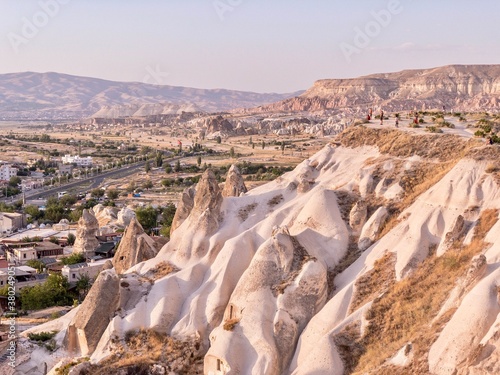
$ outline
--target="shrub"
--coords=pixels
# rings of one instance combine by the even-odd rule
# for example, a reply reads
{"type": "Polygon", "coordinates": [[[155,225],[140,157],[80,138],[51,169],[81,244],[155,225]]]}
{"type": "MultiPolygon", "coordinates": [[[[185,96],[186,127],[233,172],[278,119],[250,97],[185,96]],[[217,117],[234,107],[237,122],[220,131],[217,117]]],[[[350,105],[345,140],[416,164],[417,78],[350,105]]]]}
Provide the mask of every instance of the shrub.
{"type": "Polygon", "coordinates": [[[53,338],[58,332],[59,331],[53,331],[49,332],[43,331],[45,332],[35,333],[30,333],[28,334],[28,338],[33,341],[42,342],[48,341],[49,340],[53,338]]]}
{"type": "Polygon", "coordinates": [[[426,129],[426,131],[433,133],[442,133],[442,130],[435,126],[427,126],[426,129]]]}
{"type": "Polygon", "coordinates": [[[236,325],[237,324],[239,323],[239,319],[230,319],[226,321],[223,326],[224,330],[228,331],[232,331],[236,325]]]}

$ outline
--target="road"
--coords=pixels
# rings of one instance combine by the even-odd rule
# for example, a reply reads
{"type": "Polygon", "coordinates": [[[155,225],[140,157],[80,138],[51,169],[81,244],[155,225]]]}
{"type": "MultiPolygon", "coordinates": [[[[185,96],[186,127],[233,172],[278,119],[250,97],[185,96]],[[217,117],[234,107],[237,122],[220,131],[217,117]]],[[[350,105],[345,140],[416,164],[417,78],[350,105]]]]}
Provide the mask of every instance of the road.
{"type": "MultiPolygon", "coordinates": [[[[26,192],[25,197],[30,200],[47,198],[61,192],[71,190],[75,193],[86,191],[99,187],[106,178],[122,178],[138,172],[142,168],[144,168],[146,161],[141,161],[141,162],[130,164],[118,169],[111,170],[88,178],[75,180],[61,186],[49,188],[44,190],[39,190],[26,192]]],[[[14,196],[0,199],[0,202],[14,202],[22,199],[22,195],[21,194],[14,196]]],[[[172,157],[174,158],[164,159],[163,163],[171,163],[177,160],[181,160],[188,157],[172,157]]]]}
{"type": "MultiPolygon", "coordinates": [[[[101,185],[105,178],[122,178],[138,172],[142,168],[144,168],[145,160],[140,162],[125,166],[121,168],[108,171],[102,173],[88,178],[73,180],[66,184],[56,187],[49,188],[44,190],[39,190],[26,192],[25,197],[31,200],[41,198],[47,198],[61,192],[71,190],[75,191],[76,193],[95,188],[101,185]]],[[[17,200],[22,199],[22,195],[15,195],[17,196],[0,199],[0,201],[9,202],[17,201],[17,200]]]]}

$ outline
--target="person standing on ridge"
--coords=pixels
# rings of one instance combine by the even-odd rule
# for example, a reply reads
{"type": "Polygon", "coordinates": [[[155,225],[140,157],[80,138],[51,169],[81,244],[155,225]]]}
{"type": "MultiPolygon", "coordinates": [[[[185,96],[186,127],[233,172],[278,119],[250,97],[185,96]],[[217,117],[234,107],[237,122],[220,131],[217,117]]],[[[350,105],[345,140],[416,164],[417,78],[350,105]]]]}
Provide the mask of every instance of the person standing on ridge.
{"type": "Polygon", "coordinates": [[[384,112],[385,111],[381,110],[380,117],[380,125],[383,125],[384,116],[384,112]]]}
{"type": "Polygon", "coordinates": [[[395,116],[395,127],[398,128],[399,126],[399,113],[396,113],[395,116]]]}

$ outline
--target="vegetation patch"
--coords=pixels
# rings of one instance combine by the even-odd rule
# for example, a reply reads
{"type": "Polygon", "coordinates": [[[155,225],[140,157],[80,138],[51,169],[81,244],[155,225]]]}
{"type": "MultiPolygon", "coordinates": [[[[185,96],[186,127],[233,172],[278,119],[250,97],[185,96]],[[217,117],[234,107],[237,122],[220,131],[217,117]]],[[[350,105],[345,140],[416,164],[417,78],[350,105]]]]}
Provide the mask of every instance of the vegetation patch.
{"type": "Polygon", "coordinates": [[[239,217],[242,221],[246,221],[248,218],[251,212],[253,212],[258,205],[257,203],[252,203],[242,208],[238,211],[238,215],[239,217]]]}
{"type": "MultiPolygon", "coordinates": [[[[429,323],[437,315],[450,292],[456,284],[457,279],[466,275],[472,258],[483,251],[487,245],[484,241],[484,236],[498,220],[498,210],[484,210],[476,226],[473,239],[470,244],[466,246],[458,245],[440,257],[433,255],[427,258],[415,271],[411,276],[389,287],[386,293],[374,300],[372,307],[367,313],[366,317],[368,324],[364,337],[357,342],[363,346],[363,352],[353,373],[362,374],[378,369],[384,361],[394,354],[408,342],[414,343],[415,352],[423,357],[437,337],[435,333],[437,327],[442,327],[452,315],[448,312],[445,321],[443,317],[430,328],[429,323]]],[[[415,357],[415,364],[426,367],[428,363],[420,358],[415,357]]],[[[428,368],[420,367],[418,372],[409,373],[428,373],[428,368]]]]}
{"type": "Polygon", "coordinates": [[[126,333],[124,340],[117,342],[113,354],[97,364],[93,364],[83,368],[80,372],[81,375],[107,375],[130,374],[144,374],[159,373],[166,374],[173,373],[189,375],[199,374],[203,373],[203,357],[204,353],[201,350],[201,344],[198,340],[185,341],[177,340],[165,334],[149,329],[145,329],[138,331],[130,331],[126,333]]]}
{"type": "Polygon", "coordinates": [[[178,272],[179,270],[177,267],[166,261],[161,261],[163,262],[158,263],[155,267],[151,269],[146,273],[146,277],[155,281],[159,279],[172,273],[178,272]]]}
{"type": "Polygon", "coordinates": [[[69,375],[72,368],[80,364],[81,363],[89,361],[91,359],[88,357],[83,357],[85,358],[80,358],[76,360],[74,360],[68,363],[61,367],[55,369],[56,374],[59,375],[69,375]]]}
{"type": "Polygon", "coordinates": [[[33,341],[41,342],[45,342],[53,338],[58,332],[58,331],[45,332],[44,330],[44,332],[36,333],[30,333],[28,334],[28,338],[33,341]]]}
{"type": "Polygon", "coordinates": [[[268,206],[272,207],[277,205],[281,203],[284,199],[283,195],[281,194],[275,196],[268,201],[268,206]]]}
{"type": "Polygon", "coordinates": [[[223,325],[223,329],[227,331],[232,331],[236,325],[237,324],[239,323],[240,319],[233,318],[233,319],[226,320],[223,325]]]}
{"type": "Polygon", "coordinates": [[[369,271],[358,279],[355,284],[355,294],[352,300],[350,308],[350,313],[354,312],[360,307],[372,300],[378,295],[385,292],[391,286],[395,283],[395,269],[396,255],[391,252],[387,252],[384,256],[376,261],[372,270],[369,271]]]}
{"type": "Polygon", "coordinates": [[[381,153],[404,158],[416,155],[420,156],[424,158],[439,159],[439,161],[450,161],[458,158],[473,146],[474,142],[468,142],[457,136],[448,134],[440,135],[414,135],[396,130],[388,129],[375,129],[362,126],[348,128],[338,136],[337,140],[339,140],[343,146],[352,148],[366,146],[376,146],[381,153]]]}
{"type": "Polygon", "coordinates": [[[285,274],[280,283],[272,286],[271,289],[276,297],[277,296],[284,293],[285,289],[297,278],[300,273],[303,267],[307,262],[312,261],[316,261],[315,257],[310,256],[306,249],[299,242],[296,237],[290,236],[293,246],[293,255],[292,264],[289,272],[285,274]]]}

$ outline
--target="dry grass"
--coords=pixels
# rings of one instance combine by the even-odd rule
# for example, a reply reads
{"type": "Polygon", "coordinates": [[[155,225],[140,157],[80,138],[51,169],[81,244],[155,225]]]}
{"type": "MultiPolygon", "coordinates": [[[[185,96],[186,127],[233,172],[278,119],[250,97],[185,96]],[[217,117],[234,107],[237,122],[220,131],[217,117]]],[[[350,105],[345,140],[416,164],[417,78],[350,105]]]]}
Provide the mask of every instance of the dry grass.
{"type": "Polygon", "coordinates": [[[281,194],[275,196],[268,201],[268,206],[271,207],[275,206],[281,203],[284,199],[283,195],[281,194]]]}
{"type": "Polygon", "coordinates": [[[128,373],[132,374],[146,374],[151,373],[151,366],[156,365],[163,366],[166,370],[184,374],[199,374],[203,372],[203,353],[200,353],[200,342],[180,341],[161,333],[149,329],[136,332],[127,332],[126,336],[122,343],[117,346],[113,354],[96,365],[92,365],[81,372],[81,375],[108,375],[128,373]]]}
{"type": "Polygon", "coordinates": [[[416,168],[406,171],[402,178],[400,183],[404,190],[404,195],[401,201],[390,204],[387,208],[389,212],[389,217],[382,229],[377,239],[381,238],[396,226],[401,220],[397,218],[401,212],[415,202],[417,198],[441,180],[457,163],[458,159],[444,163],[432,163],[428,162],[422,163],[416,168]]]}
{"type": "Polygon", "coordinates": [[[475,233],[470,245],[460,248],[456,248],[449,251],[441,257],[431,256],[424,261],[411,276],[391,286],[385,294],[375,300],[366,317],[369,322],[365,335],[359,342],[364,349],[354,373],[362,374],[379,369],[382,363],[408,342],[419,342],[420,348],[417,352],[413,366],[419,366],[419,370],[411,373],[426,373],[426,363],[423,359],[437,336],[436,331],[438,327],[442,328],[451,316],[449,312],[437,322],[431,328],[430,323],[437,314],[458,279],[466,274],[472,258],[483,251],[487,245],[484,241],[484,237],[498,219],[498,210],[484,210],[475,228],[475,233]]]}
{"type": "Polygon", "coordinates": [[[345,255],[334,268],[328,269],[327,273],[328,295],[328,300],[332,298],[335,291],[336,290],[334,282],[337,275],[341,273],[354,263],[358,259],[361,254],[357,244],[359,237],[349,237],[349,243],[347,251],[345,255]]]}
{"type": "MultiPolygon", "coordinates": [[[[465,156],[473,159],[478,161],[485,160],[491,160],[497,163],[500,158],[500,149],[497,145],[488,146],[478,147],[472,149],[467,152],[465,156]]],[[[480,143],[484,144],[484,140],[480,143]]]]}
{"type": "Polygon", "coordinates": [[[348,128],[342,133],[337,138],[343,146],[350,147],[360,147],[366,145],[378,147],[381,153],[405,158],[415,155],[430,159],[437,159],[441,161],[447,161],[452,160],[463,154],[472,147],[477,142],[468,142],[457,136],[447,134],[443,135],[413,135],[398,130],[386,129],[375,129],[362,126],[358,126],[348,128]]]}
{"type": "Polygon", "coordinates": [[[163,277],[169,275],[167,274],[178,272],[179,270],[177,267],[168,262],[164,261],[162,261],[153,268],[148,271],[145,276],[149,279],[155,281],[163,277]]]}
{"type": "Polygon", "coordinates": [[[493,163],[489,163],[487,166],[486,170],[484,171],[487,173],[493,173],[497,171],[498,171],[498,169],[496,165],[496,164],[493,163]]]}
{"type": "Polygon", "coordinates": [[[376,261],[373,269],[368,272],[357,280],[355,286],[355,294],[352,300],[350,308],[350,314],[366,303],[372,300],[377,296],[385,292],[395,281],[395,272],[394,267],[396,260],[396,255],[391,252],[387,252],[384,256],[376,261]]]}
{"type": "Polygon", "coordinates": [[[224,330],[228,331],[232,331],[236,325],[237,324],[239,323],[240,319],[233,318],[233,319],[226,320],[223,325],[224,330]]]}
{"type": "Polygon", "coordinates": [[[238,215],[241,220],[242,218],[242,221],[246,221],[248,218],[251,212],[253,212],[258,205],[257,203],[252,203],[242,208],[238,211],[238,215]]]}

